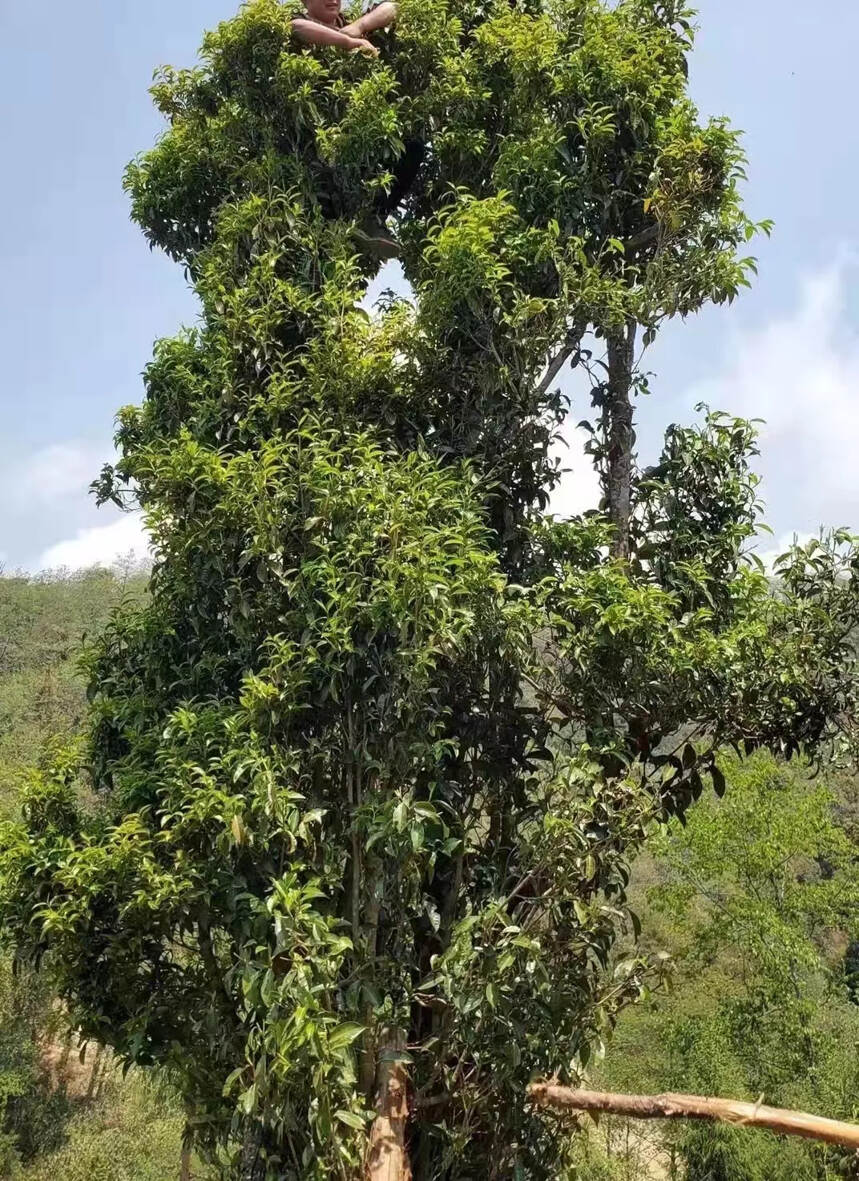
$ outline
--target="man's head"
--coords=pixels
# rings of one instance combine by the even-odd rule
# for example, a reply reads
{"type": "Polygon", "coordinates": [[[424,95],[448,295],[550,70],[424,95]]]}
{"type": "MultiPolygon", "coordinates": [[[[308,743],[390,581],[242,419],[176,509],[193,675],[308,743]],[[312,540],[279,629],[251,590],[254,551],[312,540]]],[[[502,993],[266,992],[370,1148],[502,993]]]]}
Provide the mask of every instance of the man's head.
{"type": "Polygon", "coordinates": [[[303,0],[307,14],[310,19],[325,25],[336,27],[340,21],[341,13],[341,0],[303,0]]]}

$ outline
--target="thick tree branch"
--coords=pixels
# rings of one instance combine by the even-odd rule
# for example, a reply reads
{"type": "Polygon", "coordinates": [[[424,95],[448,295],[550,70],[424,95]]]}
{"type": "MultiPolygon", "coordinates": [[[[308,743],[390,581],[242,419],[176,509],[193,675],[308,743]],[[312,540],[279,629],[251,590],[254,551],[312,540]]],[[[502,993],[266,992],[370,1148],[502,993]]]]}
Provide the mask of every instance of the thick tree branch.
{"type": "Polygon", "coordinates": [[[800,1112],[776,1108],[747,1102],[669,1093],[656,1096],[638,1096],[577,1090],[546,1083],[532,1085],[528,1090],[529,1098],[538,1105],[573,1111],[613,1114],[636,1119],[684,1119],[721,1122],[743,1127],[764,1128],[780,1134],[799,1136],[859,1150],[859,1126],[800,1112]]]}
{"type": "Polygon", "coordinates": [[[657,223],[647,228],[624,243],[625,252],[628,253],[642,248],[657,240],[660,234],[661,226],[657,223]]]}
{"type": "Polygon", "coordinates": [[[576,325],[568,335],[561,346],[548,363],[546,371],[536,390],[538,396],[544,395],[551,386],[569,358],[578,350],[585,330],[581,325],[576,325]]]}

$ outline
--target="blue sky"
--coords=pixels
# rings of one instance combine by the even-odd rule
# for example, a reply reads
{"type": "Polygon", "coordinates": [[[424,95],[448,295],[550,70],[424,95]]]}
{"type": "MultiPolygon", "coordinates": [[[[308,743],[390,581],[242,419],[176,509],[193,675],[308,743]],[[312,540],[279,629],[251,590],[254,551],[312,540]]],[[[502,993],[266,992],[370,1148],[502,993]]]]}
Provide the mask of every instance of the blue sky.
{"type": "MultiPolygon", "coordinates": [[[[150,145],[160,128],[146,91],[155,65],[192,63],[202,30],[235,11],[235,0],[91,0],[30,4],[0,0],[0,95],[4,182],[0,189],[0,340],[4,362],[0,388],[0,560],[8,569],[87,564],[140,545],[139,524],[108,509],[96,511],[85,489],[110,454],[113,416],[118,406],[141,399],[140,373],[154,340],[194,317],[194,305],[178,267],[151,252],[129,218],[120,179],[128,157],[150,145]]],[[[699,40],[692,67],[692,92],[705,114],[727,113],[744,130],[751,163],[747,201],[751,216],[776,219],[774,239],[757,245],[762,271],[755,290],[730,309],[710,309],[692,322],[672,325],[648,357],[654,393],[640,411],[642,451],[651,455],[667,422],[689,418],[698,400],[746,415],[767,417],[761,462],[770,521],[778,537],[814,531],[819,523],[859,525],[859,470],[853,458],[859,428],[859,234],[855,196],[859,182],[859,125],[854,118],[859,12],[857,0],[829,0],[825,8],[794,0],[701,0],[699,40]]],[[[577,461],[575,436],[569,454],[576,468],[558,499],[559,510],[579,508],[593,496],[592,479],[577,461]]],[[[579,402],[572,421],[586,412],[579,402]]]]}

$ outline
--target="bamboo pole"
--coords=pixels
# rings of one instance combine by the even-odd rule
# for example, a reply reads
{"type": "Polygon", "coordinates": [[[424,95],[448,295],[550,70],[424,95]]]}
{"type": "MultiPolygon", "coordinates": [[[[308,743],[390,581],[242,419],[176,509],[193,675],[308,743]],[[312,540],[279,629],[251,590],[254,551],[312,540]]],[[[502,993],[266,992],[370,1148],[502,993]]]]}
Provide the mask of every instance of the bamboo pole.
{"type": "Polygon", "coordinates": [[[670,1093],[656,1096],[638,1096],[577,1090],[546,1083],[537,1083],[528,1088],[528,1095],[537,1105],[576,1111],[617,1115],[638,1119],[685,1119],[723,1122],[742,1127],[764,1128],[777,1133],[824,1141],[859,1151],[859,1126],[806,1113],[770,1107],[762,1104],[670,1093]]]}

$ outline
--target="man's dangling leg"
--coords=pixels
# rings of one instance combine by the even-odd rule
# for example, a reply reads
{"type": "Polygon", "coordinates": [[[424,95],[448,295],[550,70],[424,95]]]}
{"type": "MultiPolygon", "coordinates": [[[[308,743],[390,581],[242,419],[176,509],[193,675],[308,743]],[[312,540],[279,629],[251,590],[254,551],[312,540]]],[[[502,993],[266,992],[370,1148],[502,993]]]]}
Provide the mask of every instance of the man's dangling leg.
{"type": "Polygon", "coordinates": [[[363,222],[359,235],[362,243],[368,251],[383,259],[390,259],[398,256],[400,247],[396,238],[387,228],[387,219],[397,211],[414,185],[426,155],[426,146],[421,140],[411,140],[406,142],[403,153],[392,168],[393,181],[389,192],[381,191],[374,203],[373,213],[363,222]]]}

